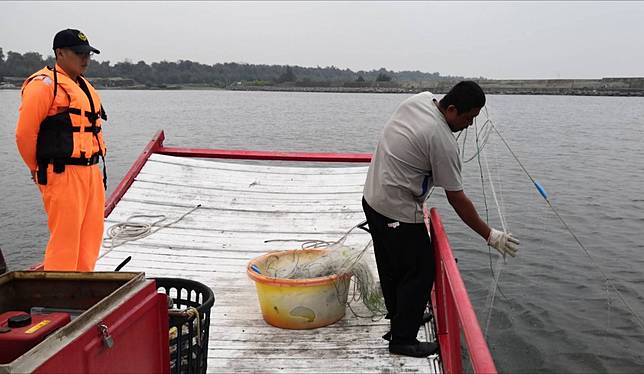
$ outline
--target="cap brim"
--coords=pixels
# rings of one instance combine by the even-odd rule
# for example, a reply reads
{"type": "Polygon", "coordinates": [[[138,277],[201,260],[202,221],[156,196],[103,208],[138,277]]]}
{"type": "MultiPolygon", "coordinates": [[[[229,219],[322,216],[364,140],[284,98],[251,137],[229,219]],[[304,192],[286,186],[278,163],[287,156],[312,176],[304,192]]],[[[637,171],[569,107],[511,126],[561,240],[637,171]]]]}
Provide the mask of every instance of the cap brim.
{"type": "Polygon", "coordinates": [[[82,53],[88,53],[92,52],[96,54],[100,54],[99,50],[89,45],[76,45],[78,46],[73,46],[69,47],[67,47],[75,52],[82,53]]]}

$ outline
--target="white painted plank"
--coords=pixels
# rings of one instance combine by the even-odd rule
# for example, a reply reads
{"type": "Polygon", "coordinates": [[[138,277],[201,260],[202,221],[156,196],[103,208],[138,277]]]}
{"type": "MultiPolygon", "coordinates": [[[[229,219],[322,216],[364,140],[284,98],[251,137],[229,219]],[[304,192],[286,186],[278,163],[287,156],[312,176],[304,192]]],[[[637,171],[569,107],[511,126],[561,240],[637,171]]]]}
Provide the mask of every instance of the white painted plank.
{"type": "Polygon", "coordinates": [[[321,212],[316,209],[316,204],[307,204],[309,210],[292,212],[286,210],[264,211],[242,210],[210,207],[199,200],[192,202],[186,202],[176,205],[166,202],[147,202],[130,200],[126,195],[119,203],[110,215],[109,219],[113,221],[123,219],[120,217],[113,217],[114,214],[121,216],[138,212],[142,214],[161,214],[172,215],[169,219],[173,218],[175,219],[187,213],[201,203],[201,206],[188,216],[185,219],[196,217],[203,219],[219,220],[226,221],[238,217],[250,218],[258,220],[263,220],[269,218],[284,218],[288,221],[316,218],[327,220],[335,220],[337,226],[346,226],[348,229],[354,226],[350,223],[348,224],[342,220],[348,218],[363,217],[359,222],[364,220],[364,213],[360,211],[321,212]]]}
{"type": "Polygon", "coordinates": [[[202,195],[195,195],[191,196],[185,195],[172,198],[161,193],[142,193],[135,191],[122,198],[122,202],[142,203],[141,204],[181,207],[190,208],[200,204],[203,209],[208,209],[222,211],[230,211],[238,213],[269,213],[275,215],[282,213],[308,213],[323,214],[334,213],[363,214],[362,206],[352,201],[342,204],[333,203],[329,204],[310,202],[295,204],[285,204],[275,201],[258,201],[254,202],[246,201],[239,203],[239,199],[245,197],[242,196],[226,201],[220,198],[212,198],[202,195]]]}
{"type": "Polygon", "coordinates": [[[149,174],[142,172],[137,176],[135,180],[153,182],[170,186],[191,186],[216,190],[249,191],[280,193],[280,194],[299,193],[303,194],[307,193],[311,194],[332,193],[338,194],[355,193],[361,193],[364,187],[360,185],[338,186],[313,186],[292,184],[274,185],[266,185],[261,183],[261,181],[252,181],[243,186],[234,182],[205,179],[200,178],[195,174],[184,173],[179,175],[169,174],[163,175],[149,174]]]}
{"type": "Polygon", "coordinates": [[[152,154],[147,162],[159,162],[172,163],[189,167],[209,168],[227,170],[244,170],[252,172],[257,172],[275,174],[301,174],[322,175],[349,174],[361,174],[365,175],[369,166],[339,166],[335,163],[280,162],[254,161],[235,161],[231,160],[221,161],[210,159],[205,159],[181,157],[156,154],[152,154]],[[302,164],[310,166],[301,166],[302,164]],[[321,164],[325,166],[320,167],[321,164]]]}
{"type": "MultiPolygon", "coordinates": [[[[230,231],[187,229],[171,226],[163,228],[155,227],[148,236],[138,240],[128,242],[115,248],[119,251],[148,252],[156,252],[160,254],[220,258],[241,258],[252,256],[269,251],[302,249],[305,245],[309,246],[315,243],[306,243],[313,241],[337,242],[346,234],[342,232],[335,234],[303,233],[291,233],[277,232],[269,233],[247,232],[234,232],[230,231]]],[[[346,238],[343,244],[357,250],[363,250],[371,240],[370,236],[361,230],[355,229],[346,238]]],[[[113,241],[108,238],[107,233],[115,222],[107,221],[105,227],[104,244],[119,243],[118,238],[113,241]]]]}
{"type": "Polygon", "coordinates": [[[223,372],[248,373],[266,373],[271,372],[286,373],[290,372],[297,373],[417,373],[428,372],[427,366],[432,365],[432,359],[397,358],[384,363],[381,357],[389,354],[385,349],[378,349],[371,352],[357,351],[346,352],[357,359],[346,358],[339,359],[320,351],[318,357],[304,358],[297,356],[292,358],[276,359],[265,359],[272,353],[259,351],[254,355],[248,355],[256,358],[255,360],[243,357],[229,359],[209,356],[209,363],[208,372],[212,373],[223,372]],[[261,361],[256,359],[261,356],[261,361]],[[209,366],[212,359],[213,365],[209,366]]]}
{"type": "MultiPolygon", "coordinates": [[[[149,236],[139,240],[126,243],[114,249],[121,252],[131,251],[142,253],[158,253],[172,255],[218,258],[249,258],[268,251],[281,250],[293,250],[303,248],[304,240],[320,240],[335,241],[340,239],[342,235],[320,235],[275,233],[270,235],[264,234],[252,236],[251,233],[238,237],[217,236],[217,232],[213,233],[203,230],[192,230],[168,227],[157,231],[149,236]],[[205,232],[203,236],[193,234],[201,231],[205,232]]],[[[350,235],[344,244],[353,248],[363,249],[371,238],[364,235],[358,236],[350,235]]],[[[105,237],[105,242],[112,242],[105,237]]]]}
{"type": "MultiPolygon", "coordinates": [[[[261,198],[249,193],[224,191],[216,194],[205,194],[203,189],[196,189],[189,187],[160,188],[157,184],[153,187],[148,182],[136,182],[128,191],[124,201],[136,201],[150,203],[163,203],[181,206],[192,206],[198,203],[211,208],[226,209],[233,209],[237,211],[254,211],[273,212],[277,211],[300,212],[312,211],[311,206],[315,205],[318,212],[362,212],[361,194],[352,195],[344,199],[324,200],[317,198],[287,200],[283,198],[275,199],[270,195],[261,198]],[[140,188],[142,184],[146,184],[145,188],[140,188]]],[[[312,195],[316,197],[321,195],[312,195]]]]}
{"type": "MultiPolygon", "coordinates": [[[[303,232],[318,233],[336,233],[341,235],[356,225],[364,221],[364,214],[360,212],[332,212],[320,213],[310,212],[304,213],[300,212],[294,213],[244,212],[201,207],[172,225],[173,227],[217,231],[255,232],[272,233],[299,233],[303,232]]],[[[183,206],[161,205],[123,200],[110,215],[108,222],[125,222],[134,215],[166,215],[166,221],[161,224],[175,221],[191,210],[193,206],[183,206]]],[[[159,218],[140,218],[134,222],[147,223],[151,224],[159,218]]]]}
{"type": "Polygon", "coordinates": [[[184,165],[155,162],[149,162],[142,168],[141,173],[161,176],[170,174],[180,176],[191,176],[196,179],[207,179],[214,180],[220,183],[227,183],[236,184],[245,188],[252,184],[275,185],[275,186],[295,184],[295,185],[316,186],[363,186],[365,178],[364,173],[323,175],[319,174],[303,174],[299,173],[285,174],[273,174],[262,171],[227,170],[208,168],[188,168],[184,165]]]}
{"type": "MultiPolygon", "coordinates": [[[[211,227],[204,228],[192,227],[178,227],[174,224],[154,232],[153,237],[166,235],[163,240],[168,240],[174,237],[178,237],[197,242],[200,237],[205,241],[211,241],[219,243],[235,243],[239,245],[261,243],[270,240],[278,240],[291,241],[296,244],[297,241],[312,240],[335,241],[339,240],[352,226],[347,226],[347,231],[334,230],[334,232],[324,233],[313,233],[304,229],[302,232],[292,233],[285,237],[285,231],[275,231],[272,233],[253,231],[246,227],[235,230],[216,230],[211,227]]],[[[363,230],[357,228],[347,237],[347,241],[356,244],[370,240],[370,236],[363,230]]],[[[105,222],[106,229],[115,224],[123,221],[113,219],[111,215],[105,222]]],[[[119,209],[120,215],[129,217],[130,213],[134,214],[142,211],[135,208],[124,213],[120,207],[119,209]]],[[[179,213],[168,217],[166,222],[179,217],[179,213]]],[[[294,244],[288,243],[289,248],[294,244]]],[[[152,223],[151,219],[148,223],[152,223]]]]}
{"type": "MultiPolygon", "coordinates": [[[[201,257],[174,255],[169,255],[145,253],[138,252],[134,253],[131,252],[133,259],[132,265],[137,264],[137,266],[141,266],[166,263],[169,267],[173,265],[178,266],[190,266],[191,268],[198,269],[201,267],[208,267],[213,268],[212,264],[216,265],[218,270],[222,270],[237,271],[241,269],[245,270],[249,260],[257,256],[250,256],[247,258],[233,259],[221,258],[213,259],[206,257],[201,257]]],[[[112,251],[105,255],[105,264],[114,261],[118,264],[127,252],[116,252],[112,251]]],[[[372,262],[367,258],[367,263],[372,262]]],[[[365,257],[372,257],[368,254],[365,257]]]]}
{"type": "Polygon", "coordinates": [[[146,181],[136,180],[129,189],[128,193],[132,190],[159,190],[163,192],[166,190],[174,194],[185,194],[189,196],[206,196],[210,198],[221,198],[226,200],[230,198],[239,197],[243,196],[244,200],[250,200],[250,202],[274,200],[284,204],[315,203],[325,203],[334,204],[353,202],[361,200],[362,192],[357,192],[353,194],[302,193],[276,194],[270,192],[252,191],[232,191],[221,189],[216,189],[213,193],[213,189],[196,187],[187,185],[179,187],[162,185],[153,181],[146,181]]]}

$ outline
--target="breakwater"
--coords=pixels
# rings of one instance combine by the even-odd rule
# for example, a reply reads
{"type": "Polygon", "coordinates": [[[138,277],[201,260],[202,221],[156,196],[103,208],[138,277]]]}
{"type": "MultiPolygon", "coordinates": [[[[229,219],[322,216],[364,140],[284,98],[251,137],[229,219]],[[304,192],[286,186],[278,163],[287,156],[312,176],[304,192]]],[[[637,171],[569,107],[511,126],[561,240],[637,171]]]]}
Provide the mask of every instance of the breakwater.
{"type": "MultiPolygon", "coordinates": [[[[528,80],[499,80],[475,79],[488,94],[550,95],[608,96],[644,96],[644,76],[634,78],[618,78],[584,79],[572,80],[566,79],[528,80]]],[[[234,84],[226,88],[230,90],[253,91],[280,91],[303,92],[364,93],[415,93],[425,91],[441,94],[447,92],[458,80],[446,80],[391,82],[363,82],[357,85],[355,82],[332,84],[326,82],[322,85],[309,84],[307,85],[295,83],[275,85],[246,85],[242,83],[234,84]]]]}

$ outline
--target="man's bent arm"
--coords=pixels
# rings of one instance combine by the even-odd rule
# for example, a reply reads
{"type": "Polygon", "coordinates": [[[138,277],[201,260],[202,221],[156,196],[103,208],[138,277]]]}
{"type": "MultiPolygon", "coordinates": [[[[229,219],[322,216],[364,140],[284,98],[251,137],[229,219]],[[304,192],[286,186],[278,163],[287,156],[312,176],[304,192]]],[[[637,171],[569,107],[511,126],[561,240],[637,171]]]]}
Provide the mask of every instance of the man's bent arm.
{"type": "Polygon", "coordinates": [[[15,132],[17,148],[23,160],[32,173],[32,176],[37,167],[36,152],[37,138],[41,122],[46,118],[53,99],[53,89],[50,82],[46,83],[41,80],[36,79],[27,84],[22,94],[22,101],[19,110],[19,114],[15,132]]]}
{"type": "Polygon", "coordinates": [[[461,219],[465,223],[473,230],[479,234],[483,239],[487,241],[491,230],[489,226],[481,219],[473,204],[463,190],[458,191],[445,191],[448,200],[450,204],[461,219]]]}

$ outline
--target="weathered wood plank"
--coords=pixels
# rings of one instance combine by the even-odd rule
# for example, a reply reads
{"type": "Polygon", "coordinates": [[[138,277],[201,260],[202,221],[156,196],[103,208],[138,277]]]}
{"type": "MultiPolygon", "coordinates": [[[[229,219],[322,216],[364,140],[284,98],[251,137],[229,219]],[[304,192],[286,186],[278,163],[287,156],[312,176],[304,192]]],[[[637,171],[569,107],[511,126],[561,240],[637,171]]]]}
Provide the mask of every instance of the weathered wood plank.
{"type": "MultiPolygon", "coordinates": [[[[164,229],[147,237],[134,241],[127,242],[114,248],[102,248],[101,257],[110,253],[122,255],[145,254],[157,254],[165,256],[179,256],[187,258],[193,257],[204,261],[222,259],[240,259],[249,260],[262,254],[273,251],[294,250],[300,250],[305,242],[294,241],[294,238],[286,239],[290,235],[275,234],[274,241],[268,241],[257,239],[236,240],[227,238],[184,236],[174,237],[164,229]]],[[[363,250],[369,242],[368,238],[359,237],[357,238],[351,237],[346,240],[345,245],[359,251],[363,250]]],[[[372,259],[373,249],[369,247],[364,257],[368,260],[372,259]]],[[[105,239],[105,245],[117,245],[122,242],[105,239]]],[[[320,238],[316,235],[311,235],[309,239],[320,238]]]]}
{"type": "Polygon", "coordinates": [[[328,205],[317,204],[314,202],[288,205],[275,202],[259,202],[255,204],[243,203],[245,204],[237,204],[233,202],[224,202],[201,196],[196,197],[186,196],[174,198],[165,198],[164,196],[145,194],[132,193],[122,199],[123,202],[129,202],[147,204],[158,206],[169,206],[191,208],[199,204],[204,209],[238,212],[242,214],[247,213],[267,213],[277,215],[286,213],[323,214],[345,213],[362,214],[363,212],[362,208],[355,204],[344,204],[338,205],[334,204],[328,205]]]}
{"type": "MultiPolygon", "coordinates": [[[[324,349],[324,347],[337,346],[336,340],[342,340],[353,349],[361,349],[353,345],[352,340],[362,341],[365,347],[386,347],[388,343],[380,337],[389,330],[389,326],[383,325],[376,328],[369,326],[346,326],[342,328],[328,329],[323,328],[312,330],[283,330],[273,327],[263,329],[251,328],[236,329],[231,327],[214,326],[209,332],[215,337],[209,341],[216,345],[231,342],[235,344],[245,342],[261,342],[260,345],[253,344],[253,348],[271,348],[290,350],[294,349],[299,350],[307,347],[324,349]],[[222,336],[226,338],[216,338],[222,336]]],[[[417,335],[419,339],[424,339],[425,333],[417,335]]]]}
{"type": "Polygon", "coordinates": [[[271,174],[302,174],[319,175],[352,174],[359,174],[366,175],[368,166],[336,166],[334,163],[326,164],[321,168],[319,163],[311,163],[306,166],[302,166],[303,162],[281,162],[269,163],[262,161],[218,161],[210,159],[187,158],[157,154],[152,154],[148,162],[161,162],[199,168],[208,168],[226,170],[243,170],[251,172],[271,174]]]}
{"type": "MultiPolygon", "coordinates": [[[[246,259],[234,259],[220,258],[214,261],[204,261],[205,257],[195,257],[176,255],[173,256],[160,254],[138,253],[111,252],[105,256],[105,263],[119,263],[125,254],[132,255],[133,259],[132,265],[143,267],[147,265],[161,264],[165,263],[168,267],[177,266],[189,266],[200,270],[199,266],[209,266],[211,270],[214,264],[218,269],[234,272],[245,271],[250,258],[246,259]]],[[[366,259],[367,264],[376,265],[370,259],[366,259]]],[[[203,268],[207,270],[209,268],[203,268]]]]}
{"type": "Polygon", "coordinates": [[[209,372],[251,372],[256,373],[275,372],[286,373],[290,372],[299,373],[406,373],[428,372],[427,366],[434,365],[433,357],[422,359],[397,356],[385,362],[381,357],[389,355],[386,349],[377,349],[370,352],[356,350],[347,352],[347,357],[341,359],[321,352],[319,357],[299,357],[273,359],[265,352],[253,352],[258,354],[247,357],[223,358],[209,356],[209,372]],[[213,363],[212,370],[210,365],[211,359],[213,363]],[[259,355],[261,361],[256,360],[259,355]],[[255,360],[248,358],[255,356],[255,360]]]}
{"type": "Polygon", "coordinates": [[[158,184],[164,184],[170,186],[190,186],[215,190],[249,191],[268,192],[279,194],[287,194],[292,193],[307,194],[336,193],[334,194],[361,193],[364,187],[359,185],[341,186],[298,186],[297,184],[279,185],[265,185],[258,181],[252,181],[244,186],[234,183],[224,181],[201,179],[202,178],[195,179],[196,176],[186,175],[174,175],[170,174],[162,175],[140,173],[135,180],[140,181],[154,182],[158,184]]]}
{"type": "Polygon", "coordinates": [[[251,202],[260,201],[277,201],[283,204],[316,203],[335,203],[360,201],[362,194],[360,191],[353,194],[302,193],[276,194],[268,192],[254,191],[249,190],[245,191],[202,188],[191,186],[182,186],[178,187],[165,185],[154,182],[144,181],[139,180],[134,182],[128,191],[135,190],[139,190],[148,191],[152,190],[156,191],[160,190],[163,191],[167,189],[174,194],[185,192],[187,194],[212,198],[225,198],[244,197],[240,203],[247,201],[251,202]]]}
{"type": "Polygon", "coordinates": [[[307,186],[363,186],[364,182],[364,174],[360,173],[335,174],[331,175],[291,173],[287,174],[274,174],[261,171],[233,170],[226,170],[210,168],[188,168],[184,165],[180,165],[168,163],[152,162],[148,162],[141,170],[141,174],[148,174],[160,176],[171,174],[181,177],[188,176],[195,178],[214,180],[223,184],[238,185],[244,189],[253,184],[261,184],[269,186],[280,186],[293,184],[307,186]]]}
{"type": "MultiPolygon", "coordinates": [[[[205,261],[209,259],[235,259],[248,260],[270,251],[285,250],[297,250],[301,249],[301,243],[297,242],[276,242],[264,243],[260,241],[252,242],[219,242],[215,240],[210,241],[194,241],[188,238],[182,245],[168,245],[164,238],[159,232],[149,237],[138,240],[139,241],[130,242],[109,250],[106,249],[102,254],[112,253],[127,254],[137,253],[142,255],[149,254],[156,254],[166,256],[175,256],[199,258],[205,261]]],[[[355,244],[353,248],[362,248],[364,243],[355,244]]],[[[372,251],[371,247],[365,255],[368,260],[372,251]]]]}
{"type": "MultiPolygon", "coordinates": [[[[170,225],[155,233],[154,236],[163,235],[175,235],[175,237],[195,238],[200,237],[221,242],[242,243],[245,241],[252,242],[263,242],[267,240],[282,239],[287,239],[294,242],[309,240],[338,241],[353,225],[348,223],[343,224],[342,230],[332,230],[332,232],[323,232],[315,233],[302,227],[299,232],[290,233],[286,238],[283,234],[287,231],[280,231],[274,230],[274,235],[267,236],[267,232],[255,231],[245,227],[234,230],[216,230],[211,227],[206,228],[190,226],[184,227],[180,227],[175,224],[170,225]]],[[[361,242],[370,237],[364,230],[356,229],[347,237],[347,241],[354,240],[356,243],[361,242]]],[[[129,212],[123,211],[120,212],[120,218],[129,218],[131,214],[136,214],[141,213],[142,209],[137,209],[134,206],[129,212]]],[[[116,213],[114,217],[110,216],[105,222],[105,229],[117,223],[124,222],[122,219],[116,220],[116,213]]],[[[179,215],[166,215],[168,218],[160,224],[171,222],[179,217],[179,215]]],[[[154,219],[137,219],[136,222],[145,222],[152,223],[154,219]]]]}
{"type": "MultiPolygon", "coordinates": [[[[292,213],[286,212],[248,212],[210,208],[206,206],[202,206],[171,226],[176,227],[220,231],[277,232],[295,233],[304,231],[309,232],[345,232],[355,225],[364,221],[364,212],[330,212],[324,213],[311,211],[306,213],[296,212],[292,213]]],[[[110,215],[109,222],[125,222],[133,215],[137,214],[152,215],[163,215],[167,217],[164,223],[172,222],[180,218],[197,205],[189,204],[185,206],[178,206],[129,201],[124,198],[110,215]]],[[[153,223],[159,218],[138,218],[135,222],[153,223]]]]}
{"type": "Polygon", "coordinates": [[[222,193],[214,195],[206,195],[200,192],[191,192],[188,187],[161,188],[147,188],[143,189],[138,187],[141,183],[137,182],[128,191],[124,200],[151,203],[158,203],[179,206],[193,206],[199,203],[206,207],[225,210],[273,212],[279,211],[294,212],[312,212],[312,206],[316,206],[316,212],[362,212],[361,199],[360,194],[356,194],[351,199],[341,200],[328,200],[316,199],[289,201],[283,199],[277,200],[268,197],[260,198],[241,192],[232,192],[226,191],[227,197],[222,193]]]}

